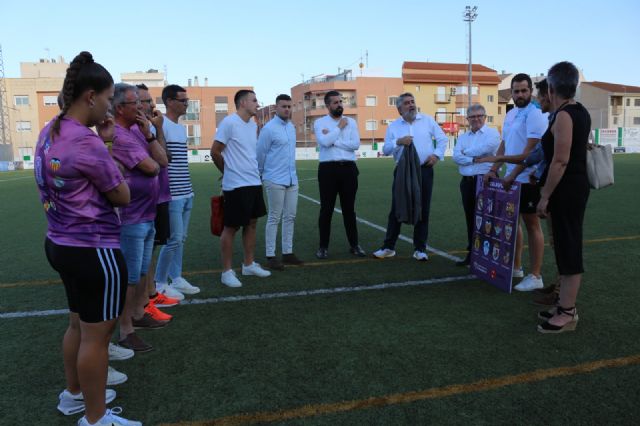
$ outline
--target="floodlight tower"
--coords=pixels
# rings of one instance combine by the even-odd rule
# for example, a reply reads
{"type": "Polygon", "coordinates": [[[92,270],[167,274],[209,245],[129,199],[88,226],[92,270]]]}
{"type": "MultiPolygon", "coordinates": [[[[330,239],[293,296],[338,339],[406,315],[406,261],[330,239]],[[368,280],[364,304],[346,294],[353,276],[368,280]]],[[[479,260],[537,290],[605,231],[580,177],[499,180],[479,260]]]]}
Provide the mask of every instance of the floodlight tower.
{"type": "Polygon", "coordinates": [[[463,21],[468,22],[469,28],[469,42],[468,46],[469,52],[469,61],[468,68],[469,66],[468,79],[468,109],[471,105],[472,101],[472,36],[471,25],[473,21],[477,18],[477,6],[466,6],[463,15],[463,21]]]}
{"type": "Polygon", "coordinates": [[[0,144],[4,145],[0,151],[2,153],[2,157],[6,156],[10,158],[0,158],[0,160],[7,161],[13,161],[13,149],[11,143],[11,138],[9,114],[9,109],[7,101],[7,96],[5,84],[5,80],[2,49],[0,44],[0,144]]]}

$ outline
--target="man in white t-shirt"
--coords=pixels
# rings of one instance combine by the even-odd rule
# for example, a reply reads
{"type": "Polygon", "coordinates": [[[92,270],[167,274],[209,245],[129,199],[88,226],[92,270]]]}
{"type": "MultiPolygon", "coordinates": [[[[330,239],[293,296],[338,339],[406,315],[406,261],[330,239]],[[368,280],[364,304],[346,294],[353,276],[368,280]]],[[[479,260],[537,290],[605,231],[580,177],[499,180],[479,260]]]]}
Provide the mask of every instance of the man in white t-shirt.
{"type": "MultiPolygon", "coordinates": [[[[507,162],[506,171],[503,181],[508,188],[514,181],[521,183],[520,202],[520,215],[527,228],[531,271],[514,289],[521,291],[530,291],[544,287],[541,271],[544,252],[544,237],[539,218],[536,213],[536,208],[540,197],[539,186],[530,183],[529,176],[536,171],[534,165],[523,170],[515,166],[524,160],[540,141],[548,126],[548,121],[541,111],[531,102],[532,90],[532,80],[527,74],[518,74],[511,80],[511,92],[516,107],[507,113],[504,123],[502,140],[496,156],[507,162]]],[[[521,261],[523,246],[523,236],[519,225],[516,242],[516,253],[514,259],[514,277],[523,276],[521,261]]],[[[494,163],[490,171],[484,176],[497,177],[497,172],[504,163],[499,161],[494,163]]]]}
{"type": "Polygon", "coordinates": [[[253,119],[257,112],[258,104],[255,92],[242,89],[235,94],[234,101],[237,112],[224,118],[218,128],[211,151],[211,156],[215,165],[222,173],[222,187],[224,195],[224,226],[221,238],[221,246],[223,269],[221,277],[222,283],[230,287],[238,287],[242,285],[232,268],[233,242],[236,233],[241,226],[244,254],[244,262],[242,266],[242,275],[251,275],[266,277],[272,274],[254,261],[257,219],[267,214],[263,197],[262,184],[259,172],[256,152],[257,140],[257,125],[253,119]]]}

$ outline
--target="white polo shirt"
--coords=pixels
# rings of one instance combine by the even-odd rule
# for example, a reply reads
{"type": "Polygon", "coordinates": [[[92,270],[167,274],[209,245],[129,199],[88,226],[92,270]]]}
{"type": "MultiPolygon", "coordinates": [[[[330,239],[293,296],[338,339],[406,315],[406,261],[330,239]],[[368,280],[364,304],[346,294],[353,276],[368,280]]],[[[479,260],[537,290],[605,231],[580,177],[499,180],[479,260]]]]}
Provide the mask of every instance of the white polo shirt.
{"type": "Polygon", "coordinates": [[[257,137],[257,125],[252,118],[247,123],[236,113],[235,113],[224,118],[220,124],[216,134],[214,140],[224,144],[226,146],[222,153],[224,161],[224,172],[222,182],[222,189],[225,191],[230,191],[240,187],[253,186],[258,186],[262,184],[260,178],[256,153],[257,137]]]}

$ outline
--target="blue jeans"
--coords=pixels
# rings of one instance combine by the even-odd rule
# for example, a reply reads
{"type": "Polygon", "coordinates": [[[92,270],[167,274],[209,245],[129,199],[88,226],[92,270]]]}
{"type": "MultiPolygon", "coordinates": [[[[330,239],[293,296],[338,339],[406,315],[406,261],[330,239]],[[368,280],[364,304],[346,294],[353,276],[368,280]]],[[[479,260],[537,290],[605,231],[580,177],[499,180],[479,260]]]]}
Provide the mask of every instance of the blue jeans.
{"type": "Polygon", "coordinates": [[[168,283],[168,278],[175,279],[182,276],[183,249],[187,236],[189,223],[193,204],[193,197],[169,201],[169,208],[170,235],[166,245],[161,248],[158,258],[155,276],[156,282],[164,284],[168,283]]]}
{"type": "Polygon", "coordinates": [[[120,238],[121,250],[126,262],[128,273],[128,281],[129,285],[139,284],[141,276],[147,274],[152,255],[155,232],[154,221],[143,222],[143,223],[123,225],[121,227],[120,238]]]}

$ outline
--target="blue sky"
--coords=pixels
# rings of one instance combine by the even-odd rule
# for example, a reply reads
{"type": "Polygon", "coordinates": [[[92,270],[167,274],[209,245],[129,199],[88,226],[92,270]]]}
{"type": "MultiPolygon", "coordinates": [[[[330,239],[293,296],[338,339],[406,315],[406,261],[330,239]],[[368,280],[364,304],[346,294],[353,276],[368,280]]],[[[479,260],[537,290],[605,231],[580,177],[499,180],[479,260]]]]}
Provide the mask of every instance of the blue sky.
{"type": "Polygon", "coordinates": [[[491,1],[431,1],[423,0],[387,1],[334,0],[316,1],[301,0],[228,2],[184,0],[178,1],[111,1],[107,2],[0,0],[1,22],[0,33],[6,77],[19,77],[19,62],[35,61],[42,57],[62,55],[68,63],[80,50],[89,50],[119,81],[120,73],[167,67],[169,82],[185,85],[188,78],[198,75],[201,83],[206,76],[210,85],[253,85],[262,103],[272,103],[275,96],[308,77],[350,67],[355,69],[365,51],[369,51],[369,68],[383,70],[386,76],[400,76],[402,61],[467,62],[467,28],[461,17],[466,4],[478,5],[478,16],[473,26],[473,62],[509,72],[544,73],[556,61],[570,60],[582,69],[587,80],[596,80],[640,86],[640,57],[638,53],[640,2],[631,0],[583,1],[544,0],[535,2],[491,1]]]}

